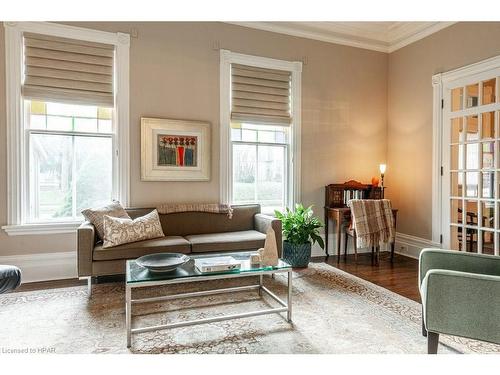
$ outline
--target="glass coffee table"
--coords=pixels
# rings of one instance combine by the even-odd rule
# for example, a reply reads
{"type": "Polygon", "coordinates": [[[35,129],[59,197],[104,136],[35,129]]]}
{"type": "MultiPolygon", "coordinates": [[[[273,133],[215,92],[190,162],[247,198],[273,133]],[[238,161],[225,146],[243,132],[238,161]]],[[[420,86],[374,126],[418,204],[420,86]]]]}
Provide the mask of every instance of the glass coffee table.
{"type": "Polygon", "coordinates": [[[127,347],[131,346],[131,333],[142,333],[151,331],[195,325],[275,313],[287,312],[287,320],[291,323],[292,313],[292,269],[289,264],[280,259],[277,266],[250,265],[250,252],[235,253],[190,255],[191,260],[174,271],[165,273],[154,273],[138,265],[135,260],[128,260],[126,264],[126,317],[127,347]],[[264,292],[277,302],[280,307],[266,309],[234,314],[152,326],[132,328],[132,305],[144,303],[210,295],[236,291],[257,290],[260,296],[264,292]],[[139,299],[132,299],[132,290],[136,288],[154,287],[162,285],[236,278],[258,276],[260,283],[253,285],[207,290],[139,299]],[[217,256],[231,256],[242,262],[241,269],[208,274],[199,272],[194,265],[194,259],[199,258],[215,257],[217,256]],[[286,303],[273,292],[263,285],[263,275],[275,275],[277,273],[288,273],[288,293],[286,303]]]}

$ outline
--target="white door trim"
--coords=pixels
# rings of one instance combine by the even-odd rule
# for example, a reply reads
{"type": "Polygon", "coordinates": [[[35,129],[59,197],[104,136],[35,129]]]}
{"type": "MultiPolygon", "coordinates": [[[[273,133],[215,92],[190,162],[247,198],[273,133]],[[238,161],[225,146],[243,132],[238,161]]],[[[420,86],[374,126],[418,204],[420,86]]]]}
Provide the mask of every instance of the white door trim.
{"type": "Polygon", "coordinates": [[[432,76],[433,94],[433,140],[432,175],[432,205],[431,209],[432,221],[432,242],[437,243],[442,243],[442,155],[442,105],[443,101],[442,88],[442,73],[432,76]]]}

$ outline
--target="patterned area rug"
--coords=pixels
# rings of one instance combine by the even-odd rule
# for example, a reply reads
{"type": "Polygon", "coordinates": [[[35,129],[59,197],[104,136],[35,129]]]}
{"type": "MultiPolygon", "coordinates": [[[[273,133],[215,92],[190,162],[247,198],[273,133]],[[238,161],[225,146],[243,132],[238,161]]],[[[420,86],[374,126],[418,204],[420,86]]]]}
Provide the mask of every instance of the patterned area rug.
{"type": "MultiPolygon", "coordinates": [[[[286,322],[285,315],[267,315],[209,324],[132,335],[132,349],[126,349],[123,283],[115,283],[96,285],[91,300],[87,295],[86,286],[8,294],[0,297],[0,350],[41,350],[58,353],[426,353],[426,339],[421,335],[420,304],[325,264],[319,263],[293,273],[293,325],[286,322]]],[[[133,311],[133,326],[152,325],[246,311],[277,305],[273,300],[259,297],[255,291],[250,291],[136,305],[133,311]]],[[[134,291],[134,296],[152,296],[169,293],[233,286],[255,283],[256,279],[243,278],[199,284],[195,283],[134,291]]],[[[453,337],[441,337],[439,353],[500,353],[500,346],[453,337]]],[[[264,284],[280,296],[286,299],[286,276],[277,275],[275,279],[265,277],[264,284]]]]}

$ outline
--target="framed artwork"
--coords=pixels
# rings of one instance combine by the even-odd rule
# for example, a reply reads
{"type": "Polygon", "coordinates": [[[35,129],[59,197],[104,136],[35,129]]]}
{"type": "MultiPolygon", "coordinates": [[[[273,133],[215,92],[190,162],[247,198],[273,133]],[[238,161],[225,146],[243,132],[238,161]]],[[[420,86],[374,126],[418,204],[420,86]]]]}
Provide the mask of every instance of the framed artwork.
{"type": "Polygon", "coordinates": [[[141,180],[146,181],[207,181],[210,177],[210,126],[208,122],[150,118],[142,117],[141,122],[141,180]]]}

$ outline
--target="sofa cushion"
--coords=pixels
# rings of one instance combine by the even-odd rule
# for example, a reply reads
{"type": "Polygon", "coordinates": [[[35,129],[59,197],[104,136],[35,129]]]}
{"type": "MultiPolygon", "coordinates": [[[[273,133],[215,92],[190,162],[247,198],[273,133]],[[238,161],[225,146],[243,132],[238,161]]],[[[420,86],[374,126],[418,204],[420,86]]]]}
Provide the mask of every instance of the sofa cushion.
{"type": "Polygon", "coordinates": [[[189,235],[185,237],[191,244],[192,252],[196,253],[203,252],[231,251],[257,249],[264,246],[266,235],[254,230],[248,230],[244,231],[204,234],[189,235]]]}
{"type": "Polygon", "coordinates": [[[191,249],[189,242],[181,236],[168,236],[164,237],[125,244],[110,248],[103,248],[101,243],[94,247],[93,260],[106,260],[129,259],[134,259],[144,255],[163,252],[167,252],[190,253],[191,249]]]}
{"type": "Polygon", "coordinates": [[[144,240],[164,237],[157,210],[153,210],[153,211],[143,216],[134,219],[116,218],[105,215],[103,229],[104,227],[103,248],[115,247],[123,244],[136,242],[144,240]]]}
{"type": "Polygon", "coordinates": [[[98,235],[98,238],[102,240],[104,236],[103,220],[105,215],[113,217],[124,218],[130,219],[130,217],[118,201],[114,201],[106,206],[95,208],[91,208],[85,209],[81,212],[85,219],[94,225],[98,235]]]}
{"type": "MultiPolygon", "coordinates": [[[[184,236],[198,234],[205,234],[251,230],[255,229],[254,224],[254,218],[256,214],[260,213],[260,205],[236,205],[231,207],[233,208],[233,215],[231,219],[225,214],[221,214],[205,212],[183,212],[167,214],[160,214],[160,220],[162,225],[163,231],[166,236],[184,236]]],[[[134,209],[126,209],[132,219],[144,215],[153,210],[153,208],[138,208],[134,209]]]]}

